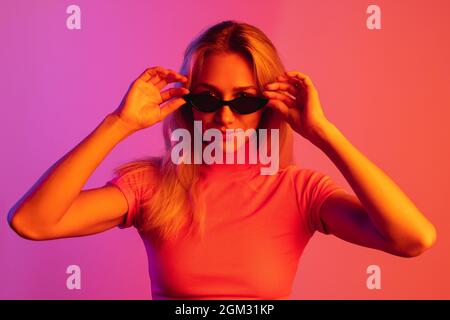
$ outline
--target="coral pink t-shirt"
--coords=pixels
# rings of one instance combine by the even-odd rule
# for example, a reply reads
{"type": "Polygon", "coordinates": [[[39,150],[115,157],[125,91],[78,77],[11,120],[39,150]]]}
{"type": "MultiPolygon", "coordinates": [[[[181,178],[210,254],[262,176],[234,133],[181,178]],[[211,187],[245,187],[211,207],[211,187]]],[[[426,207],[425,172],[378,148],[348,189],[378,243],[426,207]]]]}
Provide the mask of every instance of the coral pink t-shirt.
{"type": "MultiPolygon", "coordinates": [[[[259,164],[229,165],[216,165],[203,165],[201,177],[201,189],[205,197],[206,212],[205,225],[205,242],[189,236],[173,241],[168,241],[159,246],[154,245],[151,238],[141,235],[147,251],[152,293],[154,299],[289,299],[300,256],[308,242],[316,230],[328,234],[322,225],[319,215],[319,210],[325,199],[337,190],[345,190],[326,175],[310,169],[301,169],[293,165],[279,170],[275,175],[261,175],[259,164]]],[[[136,226],[134,218],[139,213],[141,200],[152,193],[152,187],[134,187],[143,179],[151,179],[150,175],[143,172],[136,174],[126,174],[108,181],[122,191],[128,203],[128,210],[125,222],[118,227],[125,228],[136,226]]]]}

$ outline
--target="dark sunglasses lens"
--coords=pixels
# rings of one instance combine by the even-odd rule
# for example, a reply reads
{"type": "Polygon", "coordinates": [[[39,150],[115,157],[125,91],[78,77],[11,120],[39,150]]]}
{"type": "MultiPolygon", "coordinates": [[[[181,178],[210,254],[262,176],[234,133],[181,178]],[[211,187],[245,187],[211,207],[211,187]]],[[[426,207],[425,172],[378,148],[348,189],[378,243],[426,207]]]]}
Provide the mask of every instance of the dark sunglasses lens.
{"type": "Polygon", "coordinates": [[[186,95],[187,101],[197,110],[203,112],[212,112],[216,111],[219,107],[219,105],[218,100],[214,97],[210,95],[206,94],[188,94],[190,95],[186,95]]]}
{"type": "Polygon", "coordinates": [[[243,114],[249,114],[257,111],[262,108],[267,104],[268,100],[269,99],[258,97],[241,97],[234,100],[233,106],[238,113],[243,114]]]}

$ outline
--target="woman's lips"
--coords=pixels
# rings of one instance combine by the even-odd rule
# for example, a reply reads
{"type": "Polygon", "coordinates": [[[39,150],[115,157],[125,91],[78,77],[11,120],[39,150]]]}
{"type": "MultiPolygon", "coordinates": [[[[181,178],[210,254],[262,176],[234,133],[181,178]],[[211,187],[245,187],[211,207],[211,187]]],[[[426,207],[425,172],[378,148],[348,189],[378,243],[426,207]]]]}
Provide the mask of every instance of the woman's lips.
{"type": "Polygon", "coordinates": [[[211,128],[207,128],[204,130],[214,129],[218,130],[224,135],[231,135],[235,134],[235,130],[239,128],[234,129],[236,128],[217,127],[209,127],[211,128]],[[227,131],[228,129],[228,133],[227,131]]]}
{"type": "MultiPolygon", "coordinates": [[[[235,129],[231,128],[221,127],[208,127],[210,128],[205,128],[205,131],[210,129],[214,129],[219,130],[222,136],[222,139],[225,143],[227,140],[231,141],[235,134],[235,129]],[[228,129],[228,133],[227,131],[228,129]]],[[[203,143],[210,143],[207,141],[203,141],[203,143]]]]}

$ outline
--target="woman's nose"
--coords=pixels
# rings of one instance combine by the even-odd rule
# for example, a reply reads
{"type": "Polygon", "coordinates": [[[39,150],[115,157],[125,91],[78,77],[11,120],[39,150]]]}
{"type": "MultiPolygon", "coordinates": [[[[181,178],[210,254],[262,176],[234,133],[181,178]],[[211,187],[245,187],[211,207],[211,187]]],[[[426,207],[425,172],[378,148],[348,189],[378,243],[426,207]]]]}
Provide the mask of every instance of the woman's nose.
{"type": "Polygon", "coordinates": [[[234,122],[235,118],[234,114],[230,107],[228,105],[224,105],[224,106],[217,111],[216,111],[215,115],[215,119],[218,123],[226,126],[229,125],[234,122]]]}

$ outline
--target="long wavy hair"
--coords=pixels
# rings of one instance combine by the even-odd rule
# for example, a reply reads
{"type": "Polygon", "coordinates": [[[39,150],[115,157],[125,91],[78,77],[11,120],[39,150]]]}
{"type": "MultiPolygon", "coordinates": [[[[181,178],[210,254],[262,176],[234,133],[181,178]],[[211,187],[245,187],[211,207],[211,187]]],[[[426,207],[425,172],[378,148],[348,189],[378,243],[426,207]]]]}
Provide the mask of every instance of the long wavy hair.
{"type": "MultiPolygon", "coordinates": [[[[151,181],[142,182],[153,186],[151,195],[142,202],[134,223],[140,233],[149,233],[158,240],[167,240],[177,238],[181,230],[194,231],[203,239],[204,231],[205,207],[201,191],[198,187],[199,177],[198,164],[174,164],[171,160],[171,151],[174,145],[171,140],[171,132],[178,128],[186,128],[193,137],[194,121],[192,110],[186,105],[176,110],[163,121],[163,134],[165,145],[165,153],[159,157],[152,156],[135,160],[115,168],[114,172],[119,175],[131,173],[148,172],[151,181]]],[[[219,53],[238,53],[245,57],[253,67],[253,73],[259,93],[264,92],[264,87],[267,83],[275,81],[277,76],[286,71],[274,45],[262,31],[253,25],[233,20],[227,20],[216,24],[204,30],[195,38],[191,42],[185,50],[183,62],[179,72],[188,77],[188,82],[184,84],[189,90],[193,87],[204,66],[205,57],[210,54],[219,53]]],[[[285,167],[293,162],[293,139],[292,130],[288,124],[271,108],[267,108],[263,111],[258,128],[273,129],[279,129],[279,168],[285,167]]]]}

